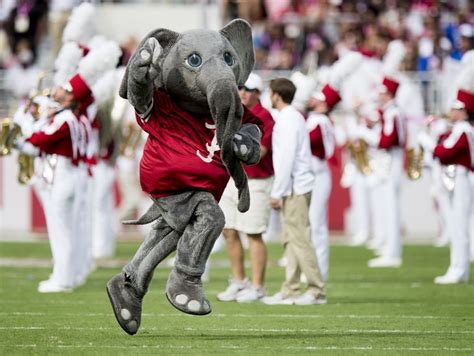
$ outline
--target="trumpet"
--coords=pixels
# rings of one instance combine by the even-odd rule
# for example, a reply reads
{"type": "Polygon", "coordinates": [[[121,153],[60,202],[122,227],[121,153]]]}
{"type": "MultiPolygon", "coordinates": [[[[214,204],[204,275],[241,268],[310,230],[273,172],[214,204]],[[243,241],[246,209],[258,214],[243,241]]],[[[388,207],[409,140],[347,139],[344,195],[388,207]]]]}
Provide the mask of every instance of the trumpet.
{"type": "Polygon", "coordinates": [[[346,146],[350,153],[359,171],[364,175],[369,175],[372,173],[372,169],[370,165],[367,148],[367,143],[363,140],[360,139],[356,141],[349,140],[346,146]]]}
{"type": "Polygon", "coordinates": [[[418,180],[422,175],[424,156],[424,150],[421,146],[418,151],[418,153],[414,147],[407,149],[407,175],[410,180],[418,180]]]}

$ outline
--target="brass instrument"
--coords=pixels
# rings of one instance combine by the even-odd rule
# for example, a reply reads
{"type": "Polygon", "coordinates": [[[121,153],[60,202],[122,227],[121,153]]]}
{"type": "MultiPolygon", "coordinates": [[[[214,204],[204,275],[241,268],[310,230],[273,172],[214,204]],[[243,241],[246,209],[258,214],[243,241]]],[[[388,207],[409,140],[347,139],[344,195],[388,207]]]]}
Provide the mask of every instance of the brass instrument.
{"type": "MultiPolygon", "coordinates": [[[[42,83],[47,75],[47,71],[44,71],[39,74],[35,91],[29,96],[24,108],[24,113],[30,113],[35,121],[39,119],[41,114],[41,110],[40,106],[34,103],[34,99],[39,96],[49,96],[52,91],[48,88],[41,90],[42,83]]],[[[19,166],[18,177],[18,183],[25,185],[30,181],[34,174],[34,157],[28,155],[20,152],[17,161],[19,166]]],[[[17,137],[22,135],[20,126],[14,123],[14,127],[9,135],[10,139],[9,144],[10,150],[7,154],[11,153],[11,148],[17,137]]]]}
{"type": "Polygon", "coordinates": [[[0,156],[4,156],[10,154],[13,148],[15,142],[18,137],[21,136],[21,129],[19,125],[15,123],[9,118],[4,118],[0,123],[1,130],[0,133],[0,156]]]}
{"type": "Polygon", "coordinates": [[[424,150],[421,146],[417,153],[415,148],[409,148],[407,152],[407,175],[409,179],[414,180],[419,179],[422,175],[424,156],[424,150]]]}
{"type": "Polygon", "coordinates": [[[364,175],[369,175],[372,173],[372,169],[370,165],[367,148],[367,143],[363,140],[360,139],[356,141],[349,141],[346,146],[350,153],[359,171],[364,175]]]}
{"type": "Polygon", "coordinates": [[[21,184],[25,185],[30,181],[34,174],[35,173],[34,168],[34,157],[27,155],[23,153],[20,153],[18,157],[19,170],[18,173],[18,182],[21,184]]]}
{"type": "Polygon", "coordinates": [[[123,155],[130,158],[134,157],[141,143],[142,139],[142,132],[141,128],[136,125],[138,124],[131,122],[126,125],[123,131],[123,138],[121,142],[119,151],[120,155],[123,155]]]}

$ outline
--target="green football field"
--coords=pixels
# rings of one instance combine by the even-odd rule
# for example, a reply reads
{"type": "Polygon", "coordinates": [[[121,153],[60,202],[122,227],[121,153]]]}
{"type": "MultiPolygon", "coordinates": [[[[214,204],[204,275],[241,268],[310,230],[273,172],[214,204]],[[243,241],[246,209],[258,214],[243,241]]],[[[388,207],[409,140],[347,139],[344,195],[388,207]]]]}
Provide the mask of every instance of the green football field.
{"type": "MultiPolygon", "coordinates": [[[[211,280],[205,285],[207,294],[213,305],[213,312],[207,316],[188,316],[177,311],[165,300],[164,289],[169,267],[158,267],[149,293],[144,300],[142,324],[138,334],[128,337],[116,323],[105,290],[106,281],[120,270],[118,265],[132,256],[138,243],[119,243],[116,267],[100,268],[91,275],[86,285],[69,294],[40,294],[36,292],[38,282],[47,278],[51,268],[30,266],[43,263],[50,257],[47,243],[0,243],[0,261],[11,263],[16,260],[22,267],[0,267],[0,321],[0,355],[24,354],[125,355],[163,354],[216,355],[239,354],[253,355],[335,354],[391,354],[395,355],[418,354],[434,355],[457,354],[474,355],[474,284],[439,286],[433,284],[434,276],[445,273],[448,263],[449,249],[423,246],[409,246],[404,248],[404,263],[401,269],[370,269],[365,266],[372,253],[361,247],[331,246],[330,280],[327,286],[329,304],[322,306],[267,306],[259,303],[245,304],[217,302],[215,295],[226,287],[229,273],[224,252],[212,256],[211,280]]],[[[275,264],[282,252],[280,245],[270,245],[267,284],[270,294],[277,291],[283,279],[284,270],[275,264]]]]}

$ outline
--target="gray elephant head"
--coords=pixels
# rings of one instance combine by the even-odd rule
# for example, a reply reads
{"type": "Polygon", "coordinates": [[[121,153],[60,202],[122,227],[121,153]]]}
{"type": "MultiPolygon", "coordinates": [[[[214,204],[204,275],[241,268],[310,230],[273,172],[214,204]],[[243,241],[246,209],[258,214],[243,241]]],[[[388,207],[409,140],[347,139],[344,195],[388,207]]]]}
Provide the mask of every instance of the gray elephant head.
{"type": "MultiPolygon", "coordinates": [[[[203,30],[192,30],[181,33],[174,32],[166,29],[158,29],[149,33],[141,42],[131,61],[136,57],[140,55],[140,51],[151,38],[155,38],[158,42],[162,49],[158,56],[152,60],[152,66],[156,69],[156,73],[152,77],[154,87],[164,89],[182,109],[197,114],[210,114],[216,125],[216,137],[221,150],[221,157],[230,174],[234,179],[239,190],[244,195],[248,194],[247,178],[239,161],[235,157],[232,147],[232,138],[241,126],[241,119],[243,111],[238,92],[238,86],[244,84],[253,68],[255,59],[252,41],[251,27],[246,21],[238,19],[231,22],[219,31],[203,30]]],[[[125,99],[131,92],[128,71],[128,67],[120,89],[120,95],[125,99]]],[[[242,210],[246,210],[243,206],[238,207],[242,210]]]]}

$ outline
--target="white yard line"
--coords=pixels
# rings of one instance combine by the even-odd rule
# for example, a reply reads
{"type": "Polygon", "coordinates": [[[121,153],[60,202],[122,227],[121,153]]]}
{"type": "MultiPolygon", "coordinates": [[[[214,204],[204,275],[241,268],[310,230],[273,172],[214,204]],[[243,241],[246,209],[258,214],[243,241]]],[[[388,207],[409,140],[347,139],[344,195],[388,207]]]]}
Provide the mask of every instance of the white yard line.
{"type": "MultiPolygon", "coordinates": [[[[210,317],[227,318],[271,318],[294,319],[320,319],[329,318],[352,319],[409,319],[420,320],[457,319],[471,319],[474,317],[468,316],[446,316],[424,315],[365,315],[343,314],[328,315],[314,314],[233,314],[229,314],[217,313],[215,314],[211,314],[210,317]]],[[[52,315],[55,313],[33,312],[0,312],[0,316],[41,316],[52,315]]],[[[112,315],[111,313],[61,313],[61,315],[87,317],[106,317],[112,315]]],[[[142,313],[142,317],[185,317],[187,315],[170,313],[142,313]]]]}
{"type": "MultiPolygon", "coordinates": [[[[323,329],[321,330],[316,328],[312,329],[302,328],[301,329],[295,328],[292,329],[288,328],[207,328],[205,332],[245,332],[276,333],[305,333],[326,334],[344,334],[348,335],[353,334],[426,334],[450,335],[455,334],[474,334],[474,330],[447,331],[433,330],[413,330],[391,329],[323,329]]],[[[0,327],[0,330],[74,330],[97,331],[117,330],[117,327],[85,327],[65,326],[61,327],[47,326],[7,326],[5,327],[0,327]]],[[[162,331],[164,328],[156,327],[152,327],[148,328],[144,327],[141,331],[162,331]]],[[[202,329],[187,327],[186,326],[185,331],[197,331],[202,332],[202,329]]]]}
{"type": "MultiPolygon", "coordinates": [[[[356,351],[360,350],[369,351],[431,351],[470,352],[474,351],[474,348],[438,347],[383,347],[361,346],[346,346],[329,345],[325,346],[289,346],[284,349],[296,351],[299,350],[309,350],[330,351],[334,350],[347,351],[356,351]]],[[[56,348],[60,349],[73,348],[116,349],[199,349],[198,347],[189,345],[172,345],[164,344],[131,346],[119,345],[90,344],[88,345],[52,345],[48,344],[44,345],[30,344],[14,344],[12,345],[2,345],[6,347],[29,348],[56,348]]],[[[206,346],[206,350],[221,349],[245,350],[250,349],[254,352],[258,350],[281,350],[281,347],[259,346],[224,345],[216,347],[212,347],[206,346]]]]}

